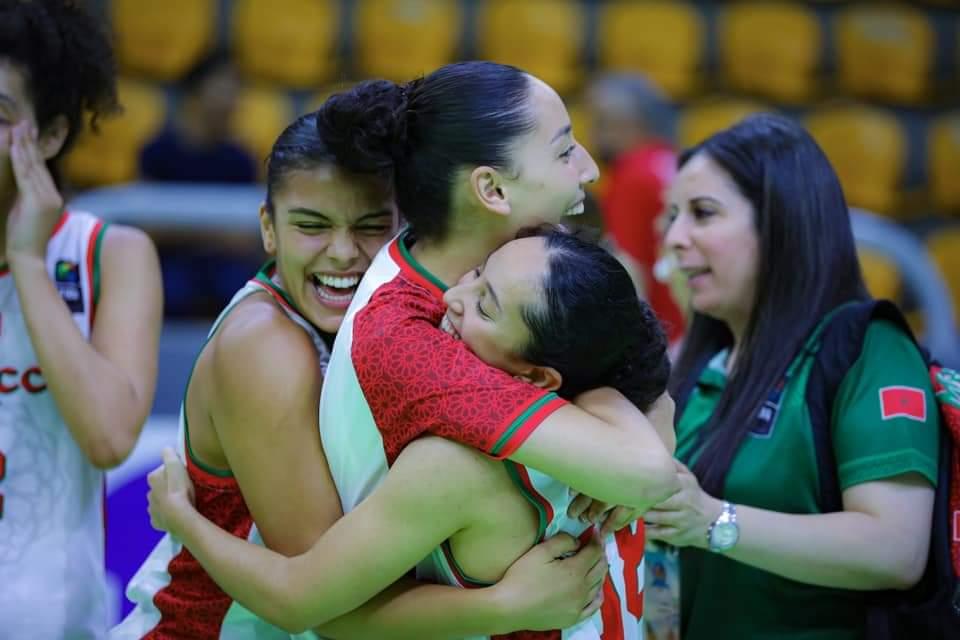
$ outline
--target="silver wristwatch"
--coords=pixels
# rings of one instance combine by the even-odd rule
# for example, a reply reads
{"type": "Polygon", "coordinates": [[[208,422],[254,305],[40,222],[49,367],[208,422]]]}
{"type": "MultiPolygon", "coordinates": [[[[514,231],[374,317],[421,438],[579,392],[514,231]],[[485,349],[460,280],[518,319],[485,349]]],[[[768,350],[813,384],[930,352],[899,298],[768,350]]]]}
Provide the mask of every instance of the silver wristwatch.
{"type": "Polygon", "coordinates": [[[707,533],[708,548],[712,551],[721,553],[728,551],[735,546],[738,541],[740,533],[735,505],[724,500],[721,514],[709,527],[707,533]]]}

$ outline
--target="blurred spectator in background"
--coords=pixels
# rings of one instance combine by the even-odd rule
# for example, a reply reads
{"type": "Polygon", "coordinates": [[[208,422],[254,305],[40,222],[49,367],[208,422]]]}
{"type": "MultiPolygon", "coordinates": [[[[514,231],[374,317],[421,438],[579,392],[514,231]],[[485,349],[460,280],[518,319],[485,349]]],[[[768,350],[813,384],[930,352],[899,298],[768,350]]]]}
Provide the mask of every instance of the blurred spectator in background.
{"type": "Polygon", "coordinates": [[[675,342],[683,335],[684,317],[666,285],[659,282],[653,277],[653,269],[659,255],[662,237],[657,222],[663,210],[663,194],[674,173],[676,158],[671,145],[672,115],[670,105],[655,88],[641,76],[632,74],[600,75],[587,90],[588,107],[593,119],[593,139],[596,153],[607,169],[600,201],[600,208],[608,238],[614,245],[614,252],[631,274],[641,296],[649,302],[664,325],[671,343],[675,342]]]}
{"type": "Polygon", "coordinates": [[[140,168],[143,179],[161,181],[241,183],[255,182],[257,175],[256,162],[250,153],[231,138],[231,122],[238,100],[240,85],[239,75],[228,54],[223,51],[216,51],[201,59],[182,79],[182,97],[176,120],[143,148],[140,159],[140,168]]]}
{"type": "MultiPolygon", "coordinates": [[[[237,105],[240,88],[239,74],[226,50],[216,50],[199,60],[181,80],[181,100],[175,118],[141,153],[140,166],[142,177],[147,180],[172,182],[253,183],[257,178],[257,164],[251,153],[232,139],[231,121],[237,105]]],[[[154,234],[160,249],[168,316],[213,317],[263,259],[255,238],[246,233],[230,233],[225,230],[211,246],[208,238],[189,233],[154,234]]]]}

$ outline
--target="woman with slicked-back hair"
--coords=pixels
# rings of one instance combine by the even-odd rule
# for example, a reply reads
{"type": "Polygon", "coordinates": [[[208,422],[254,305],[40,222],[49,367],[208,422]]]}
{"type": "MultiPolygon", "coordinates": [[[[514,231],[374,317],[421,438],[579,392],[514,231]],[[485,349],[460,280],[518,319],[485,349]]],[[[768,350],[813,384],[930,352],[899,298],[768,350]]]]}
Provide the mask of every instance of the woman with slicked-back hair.
{"type": "MultiPolygon", "coordinates": [[[[354,609],[419,563],[417,574],[461,587],[486,587],[513,573],[512,561],[545,536],[564,531],[551,548],[559,557],[579,548],[571,534],[590,541],[589,525],[570,512],[576,492],[619,507],[605,518],[601,543],[612,568],[599,600],[581,602],[582,613],[563,626],[511,637],[559,638],[562,633],[584,638],[640,638],[643,531],[636,516],[676,490],[674,465],[658,430],[672,426],[672,402],[664,394],[667,368],[662,331],[647,308],[641,306],[627,274],[609,254],[558,234],[514,239],[523,230],[582,212],[585,185],[598,177],[596,165],[574,138],[566,109],[553,88],[516,68],[487,62],[451,64],[405,85],[375,80],[329,99],[318,112],[318,126],[342,166],[381,173],[392,182],[398,208],[410,225],[377,256],[360,285],[338,335],[321,395],[320,424],[324,453],[346,515],[302,557],[286,559],[230,538],[191,508],[182,467],[171,457],[152,477],[153,522],[180,537],[220,585],[255,612],[291,630],[302,630],[354,609]]],[[[473,637],[512,629],[488,629],[480,618],[473,637]]],[[[434,627],[435,638],[453,635],[434,627]]]]}
{"type": "MultiPolygon", "coordinates": [[[[350,170],[339,163],[316,125],[316,112],[299,117],[278,137],[267,160],[267,193],[260,214],[262,242],[270,260],[237,294],[215,322],[195,364],[184,395],[179,440],[199,512],[231,534],[289,556],[303,553],[343,514],[321,445],[317,412],[331,345],[360,281],[378,250],[396,233],[396,215],[389,182],[376,171],[350,170]]],[[[498,591],[464,591],[406,581],[361,611],[343,616],[322,630],[340,637],[420,637],[424,629],[448,628],[452,634],[467,635],[476,610],[486,611],[494,597],[505,604],[493,629],[522,627],[532,611],[552,622],[579,611],[567,594],[595,592],[585,577],[590,567],[575,570],[582,559],[562,568],[549,564],[552,557],[538,550],[515,576],[498,591]],[[406,603],[385,611],[381,603],[403,592],[406,603]],[[541,581],[552,588],[536,592],[526,587],[541,581]],[[445,606],[429,608],[440,599],[445,606]]],[[[176,539],[167,536],[160,542],[131,581],[126,594],[137,606],[110,634],[114,640],[140,638],[285,638],[289,635],[232,599],[176,539]]]]}

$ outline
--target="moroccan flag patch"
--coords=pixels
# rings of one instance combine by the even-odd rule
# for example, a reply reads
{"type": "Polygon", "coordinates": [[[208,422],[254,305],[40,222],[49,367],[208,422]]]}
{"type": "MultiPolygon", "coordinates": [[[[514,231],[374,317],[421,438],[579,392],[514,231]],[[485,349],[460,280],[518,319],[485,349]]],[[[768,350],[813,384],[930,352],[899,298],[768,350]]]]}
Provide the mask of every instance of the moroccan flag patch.
{"type": "Polygon", "coordinates": [[[881,418],[885,420],[902,417],[918,421],[925,422],[927,417],[926,398],[924,391],[919,388],[903,386],[888,386],[880,389],[881,418]]]}

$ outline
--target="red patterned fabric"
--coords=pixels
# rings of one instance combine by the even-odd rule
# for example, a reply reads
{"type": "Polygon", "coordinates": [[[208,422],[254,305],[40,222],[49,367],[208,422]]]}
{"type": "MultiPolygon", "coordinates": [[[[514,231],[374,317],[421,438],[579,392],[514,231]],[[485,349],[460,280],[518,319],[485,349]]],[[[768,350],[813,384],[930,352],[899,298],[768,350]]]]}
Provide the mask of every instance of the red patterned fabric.
{"type": "MultiPolygon", "coordinates": [[[[168,566],[172,582],[153,597],[154,604],[161,613],[161,620],[144,638],[148,640],[170,640],[188,638],[199,640],[217,640],[225,616],[232,602],[231,598],[219,588],[187,549],[183,548],[168,566]]],[[[188,454],[187,461],[188,473],[194,485],[197,510],[219,527],[238,537],[246,539],[254,522],[234,476],[223,477],[209,473],[198,467],[188,454]]]]}
{"type": "Polygon", "coordinates": [[[437,328],[446,309],[437,294],[413,282],[403,273],[380,288],[354,319],[352,358],[357,377],[383,439],[388,462],[392,463],[407,444],[423,434],[430,433],[455,440],[499,458],[505,458],[515,451],[544,418],[565,403],[556,395],[515,379],[508,374],[483,363],[462,343],[437,328]]]}
{"type": "Polygon", "coordinates": [[[937,398],[941,415],[953,444],[952,468],[950,473],[951,483],[949,490],[951,520],[950,529],[952,533],[951,542],[951,558],[955,575],[960,576],[960,378],[955,371],[935,366],[930,368],[934,392],[937,398]]]}

